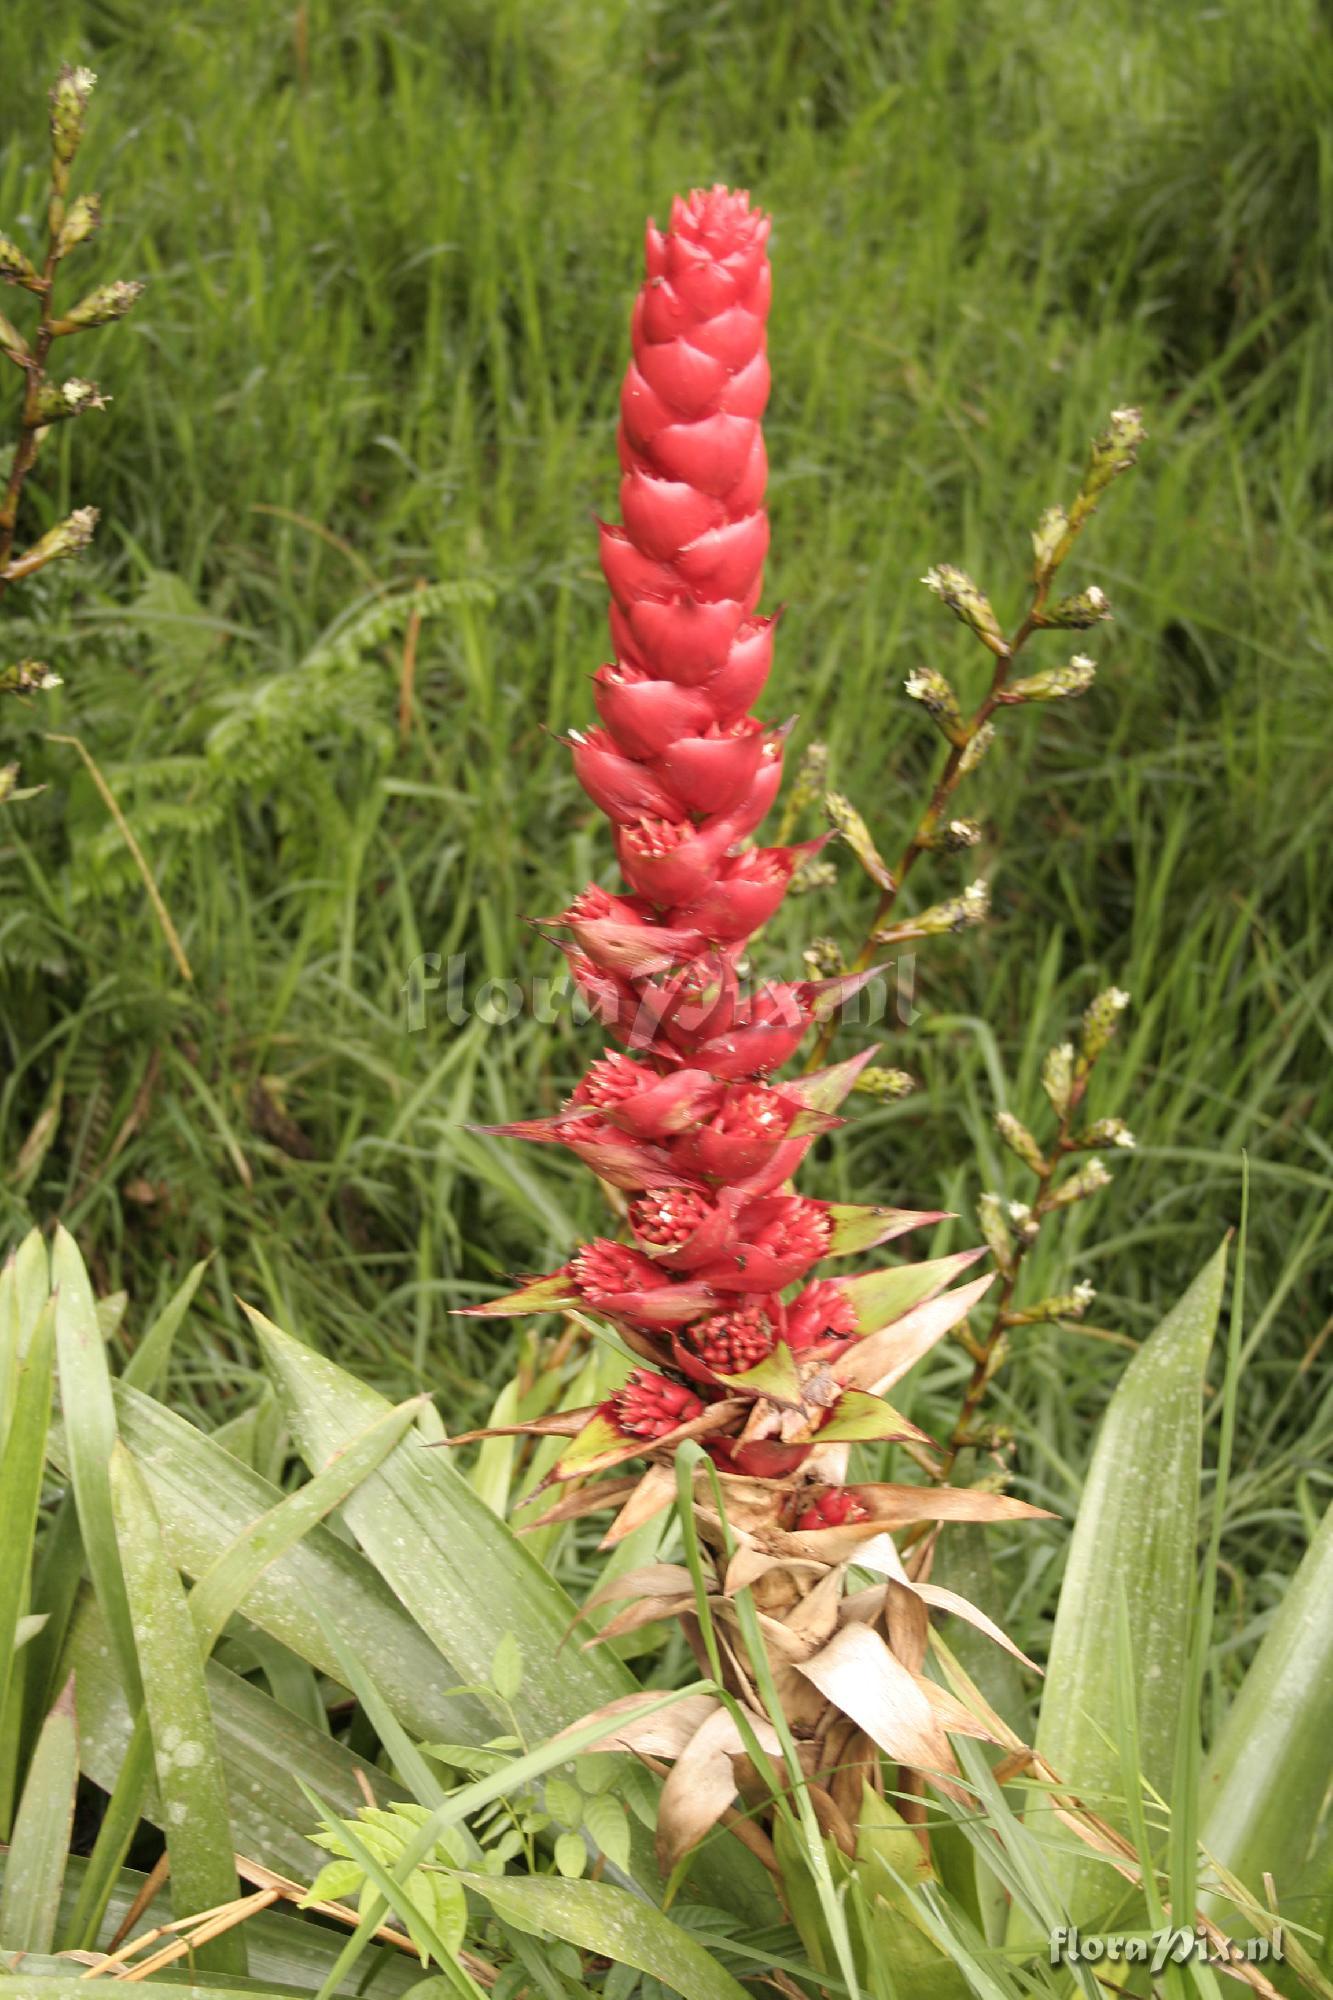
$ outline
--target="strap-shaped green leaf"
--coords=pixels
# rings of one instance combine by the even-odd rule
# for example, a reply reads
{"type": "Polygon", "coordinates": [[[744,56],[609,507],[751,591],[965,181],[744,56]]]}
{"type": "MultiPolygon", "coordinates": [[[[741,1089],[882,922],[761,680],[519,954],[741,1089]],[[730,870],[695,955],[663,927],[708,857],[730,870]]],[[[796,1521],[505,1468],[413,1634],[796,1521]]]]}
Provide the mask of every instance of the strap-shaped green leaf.
{"type": "MultiPolygon", "coordinates": [[[[1196,1570],[1203,1381],[1219,1313],[1226,1265],[1225,1243],[1132,1359],[1107,1406],[1089,1465],[1058,1607],[1036,1739],[1037,1750],[1063,1781],[1095,1805],[1122,1792],[1116,1739],[1116,1594],[1123,1587],[1137,1681],[1137,1712],[1142,1775],[1165,1796],[1169,1796],[1196,1570]]],[[[1053,1867],[1076,1921],[1091,1920],[1116,1894],[1116,1878],[1104,1867],[1071,1853],[1053,1857],[1053,1867]]]]}
{"type": "Polygon", "coordinates": [[[26,1352],[40,1313],[50,1294],[50,1269],[45,1246],[38,1231],[32,1230],[6,1258],[0,1269],[0,1450],[2,1454],[13,1411],[19,1361],[26,1352]]]}
{"type": "MultiPolygon", "coordinates": [[[[29,1599],[31,1561],[45,1455],[52,1386],[52,1311],[49,1303],[39,1310],[35,1326],[28,1330],[22,1357],[16,1358],[10,1419],[0,1457],[0,1602],[0,1717],[4,1716],[13,1674],[19,1626],[29,1599]]],[[[7,1810],[0,1808],[0,1828],[7,1810]]]]}
{"type": "Polygon", "coordinates": [[[57,1364],[69,1470],[88,1569],[107,1624],[123,1684],[136,1704],[140,1697],[139,1671],[111,1504],[109,1468],[117,1431],[110,1376],[91,1286],[78,1247],[63,1226],[57,1228],[52,1251],[52,1279],[56,1297],[55,1322],[57,1364]]]}
{"type": "MultiPolygon", "coordinates": [[[[205,1679],[228,1789],[232,1825],[238,1851],[296,1881],[310,1882],[325,1857],[306,1837],[314,1822],[304,1784],[338,1814],[354,1814],[367,1798],[363,1785],[382,1803],[405,1794],[384,1773],[214,1660],[207,1663],[205,1679]]],[[[112,1790],[131,1737],[132,1721],[108,1651],[106,1630],[97,1605],[85,1591],[72,1627],[64,1660],[77,1678],[82,1769],[102,1789],[112,1790]]],[[[163,1808],[153,1785],[144,1809],[156,1825],[163,1825],[163,1808]]]]}
{"type": "Polygon", "coordinates": [[[16,1821],[0,1899],[0,1948],[13,1951],[49,1952],[53,1944],[72,1824],[78,1773],[78,1750],[74,1708],[74,1686],[71,1678],[43,1725],[28,1773],[16,1821]]]}
{"type": "MultiPolygon", "coordinates": [[[[497,1643],[513,1632],[526,1660],[541,1666],[527,1676],[513,1704],[523,1730],[535,1738],[550,1734],[610,1699],[634,1691],[635,1684],[622,1664],[603,1650],[590,1653],[562,1643],[576,1610],[566,1594],[477,1495],[424,1428],[406,1438],[380,1468],[347,1502],[344,1515],[372,1561],[431,1638],[472,1683],[485,1683],[497,1643]]],[[[303,1457],[314,1468],[387,1408],[386,1399],[254,1312],[251,1316],[303,1457]]]]}
{"type": "Polygon", "coordinates": [[[1265,1873],[1271,1875],[1280,1900],[1293,1888],[1307,1859],[1328,1786],[1333,1736],[1333,1511],[1330,1507],[1286,1592],[1231,1707],[1204,1770],[1201,1786],[1201,1842],[1208,1853],[1263,1901],[1265,1873]]]}
{"type": "MultiPolygon", "coordinates": [[[[338,1662],[304,1607],[317,1601],[324,1619],[355,1643],[374,1631],[376,1676],[401,1720],[421,1738],[481,1742],[494,1731],[494,1719],[479,1701],[450,1692],[466,1677],[432,1644],[365,1557],[322,1526],[310,1526],[299,1541],[253,1579],[239,1605],[246,1617],[320,1671],[338,1677],[338,1662]]],[[[146,1480],[170,1558],[187,1575],[201,1578],[248,1527],[284,1500],[285,1495],[208,1436],[142,1393],[118,1384],[115,1397],[119,1430],[146,1480]]],[[[67,1462],[67,1441],[58,1429],[53,1432],[51,1455],[61,1467],[67,1462]]],[[[382,1419],[392,1406],[378,1398],[372,1416],[382,1419]]]]}
{"type": "MultiPolygon", "coordinates": [[[[110,1491],[153,1745],[154,1762],[170,1861],[173,1906],[178,1916],[194,1914],[230,1900],[239,1893],[233,1858],[235,1845],[218,1742],[204,1679],[204,1660],[179,1576],[168,1558],[146,1484],[125,1447],[117,1444],[110,1465],[110,1491]]],[[[238,1931],[228,1932],[198,1951],[206,1969],[245,1974],[244,1940],[238,1931]]]]}

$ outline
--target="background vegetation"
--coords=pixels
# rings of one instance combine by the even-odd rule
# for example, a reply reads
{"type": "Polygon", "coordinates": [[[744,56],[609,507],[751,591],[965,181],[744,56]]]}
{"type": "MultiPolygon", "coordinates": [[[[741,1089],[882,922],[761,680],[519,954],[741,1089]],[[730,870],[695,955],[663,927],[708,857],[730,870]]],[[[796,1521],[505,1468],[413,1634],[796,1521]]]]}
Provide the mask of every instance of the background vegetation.
{"type": "MultiPolygon", "coordinates": [[[[451,1428],[481,1415],[515,1366],[518,1334],[449,1320],[448,1308],[558,1258],[598,1213],[596,1189],[555,1162],[470,1135],[465,1122],[550,1109],[593,1046],[572,1024],[452,1022],[439,992],[408,1034],[402,989],[420,952],[466,953],[466,984],[555,969],[522,916],[556,909],[609,855],[552,731],[586,718],[605,626],[591,515],[615,513],[614,412],[643,217],[697,180],[748,184],[776,217],[771,602],[787,603],[771,705],[831,747],[834,776],[894,847],[937,750],[901,682],[922,659],[980,672],[915,579],[932,560],[961,560],[1014,612],[1037,513],[1072,487],[1086,438],[1115,403],[1144,405],[1152,442],[1089,536],[1075,581],[1100,581],[1117,608],[1087,700],[1017,720],[974,785],[998,907],[987,931],[937,943],[918,963],[920,1020],[885,1050],[924,1085],[905,1104],[869,1109],[825,1151],[823,1187],[968,1210],[982,1185],[1028,1192],[990,1131],[996,1106],[1032,1109],[1040,1054],[1110,979],[1136,1002],[1094,1108],[1130,1119],[1140,1150],[1033,1269],[1032,1296],[1086,1276],[1100,1291],[1086,1332],[1022,1335],[997,1408],[1016,1433],[1019,1491],[1070,1513],[1098,1413],[1126,1357],[1237,1217],[1242,1147],[1253,1173],[1247,1329],[1215,1676],[1235,1678],[1312,1529],[1333,1417],[1322,1375],[1333,1182],[1327,1009],[1331,220],[1329,17],[1313,0],[1199,7],[1128,0],[606,4],[49,0],[0,17],[0,213],[20,229],[40,216],[41,150],[33,104],[62,58],[101,74],[83,177],[111,198],[87,277],[144,275],[149,298],[84,361],[116,394],[112,413],[65,427],[29,506],[104,508],[95,557],[12,598],[11,649],[51,659],[67,687],[3,715],[38,800],[7,811],[0,839],[0,1152],[5,1236],[61,1213],[105,1289],[128,1289],[127,1347],[199,1256],[214,1258],[173,1364],[172,1400],[212,1428],[258,1395],[257,1354],[234,1299],[247,1296],[394,1397],[436,1389],[451,1428]],[[149,856],[195,971],[180,979],[119,834],[73,754],[41,734],[70,727],[88,744],[149,856]],[[420,580],[445,585],[418,633],[411,731],[397,727],[407,633],[358,622],[382,593],[420,580]]],[[[1067,1532],[1056,1524],[1006,1553],[1010,1628],[1038,1646],[1067,1532]]],[[[789,964],[811,929],[858,936],[868,893],[847,859],[830,903],[793,905],[768,950],[789,964]]],[[[911,1413],[951,1410],[965,1361],[933,1361],[911,1413]]],[[[912,879],[922,901],[963,880],[949,861],[912,879]]]]}

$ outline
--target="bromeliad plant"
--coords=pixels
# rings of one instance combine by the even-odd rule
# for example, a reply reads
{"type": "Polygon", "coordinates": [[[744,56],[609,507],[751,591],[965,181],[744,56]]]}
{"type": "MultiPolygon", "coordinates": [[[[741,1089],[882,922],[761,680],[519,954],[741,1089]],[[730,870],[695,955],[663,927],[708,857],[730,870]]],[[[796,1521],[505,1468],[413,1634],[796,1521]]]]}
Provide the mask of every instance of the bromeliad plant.
{"type": "MultiPolygon", "coordinates": [[[[578,1309],[608,1322],[638,1364],[603,1403],[511,1428],[569,1439],[549,1478],[579,1484],[545,1519],[617,1507],[608,1546],[672,1504],[684,1461],[695,1535],[712,1559],[702,1599],[692,1570],[662,1564],[614,1583],[622,1607],[601,1638],[665,1617],[679,1618],[727,1694],[675,1714],[658,1837],[663,1860],[674,1864],[729,1805],[751,1748],[777,1749],[775,1698],[825,1830],[850,1855],[864,1798],[886,1788],[884,1759],[902,1768],[891,1789],[910,1796],[925,1774],[949,1788],[959,1769],[946,1732],[990,1736],[990,1725],[925,1671],[928,1608],[950,1609],[1006,1641],[974,1606],[907,1573],[886,1530],[953,1519],[1013,1519],[1040,1511],[994,1493],[949,1488],[927,1437],[886,1399],[894,1384],[977,1305],[993,1278],[961,1279],[985,1248],[847,1277],[815,1275],[824,1259],[868,1251],[943,1219],[939,1214],[813,1200],[794,1191],[793,1175],[865,1071],[873,1051],[778,1081],[812,1027],[826,1048],[835,1010],[873,976],[883,920],[912,861],[931,844],[949,795],[988,738],[990,708],[1025,695],[1004,685],[1009,659],[1037,624],[1089,623],[1106,614],[1100,592],[1058,614],[1042,610],[1058,553],[1048,547],[1037,607],[1013,647],[961,571],[933,571],[934,585],[991,646],[999,662],[989,705],[967,726],[935,674],[927,706],[949,722],[950,760],[896,879],[884,873],[878,927],[853,968],[832,977],[750,982],[749,944],[832,836],[776,846],[750,844],[779,790],[785,732],[752,714],[768,678],[778,618],[759,614],[768,533],[762,417],[768,395],[769,221],[741,194],[716,187],[676,201],[668,230],[647,229],[647,275],[635,305],[619,432],[622,525],[600,527],[614,657],[593,676],[600,725],[568,738],[579,783],[611,821],[623,887],[588,886],[554,919],[575,982],[619,1047],[595,1061],[557,1116],[491,1129],[569,1150],[626,1197],[627,1234],[584,1243],[564,1266],[470,1312],[488,1317],[578,1309]],[[846,1483],[851,1445],[898,1441],[924,1456],[937,1484],[846,1483]],[[762,1616],[761,1660],[742,1641],[737,1593],[749,1591],[762,1616]],[[851,1563],[887,1579],[869,1595],[846,1590],[851,1563]]],[[[948,923],[920,920],[891,939],[969,922],[985,897],[969,891],[948,923]]],[[[859,853],[863,821],[846,806],[830,814],[859,853]]],[[[1117,461],[1133,456],[1127,414],[1118,415],[1117,461]]]]}

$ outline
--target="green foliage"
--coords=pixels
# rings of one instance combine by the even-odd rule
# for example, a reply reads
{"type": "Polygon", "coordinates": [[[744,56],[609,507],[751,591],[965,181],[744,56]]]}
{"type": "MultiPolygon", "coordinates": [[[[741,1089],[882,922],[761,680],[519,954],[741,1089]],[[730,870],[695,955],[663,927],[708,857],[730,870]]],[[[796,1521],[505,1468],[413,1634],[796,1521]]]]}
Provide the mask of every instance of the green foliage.
{"type": "Polygon", "coordinates": [[[36,1744],[12,1833],[11,1856],[0,1895],[0,1950],[50,1952],[55,1939],[60,1894],[72,1828],[78,1772],[78,1752],[73,1683],[69,1683],[46,1719],[36,1744]]]}
{"type": "MultiPolygon", "coordinates": [[[[352,1827],[335,1819],[325,1819],[322,1830],[311,1838],[336,1858],[322,1867],[302,1902],[305,1907],[321,1901],[345,1901],[360,1897],[370,1881],[358,1855],[366,1849],[386,1870],[401,1862],[409,1840],[430,1818],[426,1807],[398,1801],[387,1808],[362,1807],[352,1827]]],[[[405,1897],[453,1954],[460,1948],[467,1927],[465,1894],[451,1871],[467,1859],[467,1843],[451,1828],[435,1838],[424,1861],[410,1869],[402,1886],[405,1897]]]]}
{"type": "MultiPolygon", "coordinates": [[[[1117,1694],[1129,1662],[1136,1710],[1135,1769],[1158,1797],[1169,1797],[1186,1675],[1198,1536],[1197,1499],[1201,1469],[1203,1384],[1221,1302],[1226,1263],[1225,1243],[1134,1357],[1111,1398],[1094,1447],[1061,1590],[1034,1747],[1056,1777],[1107,1819],[1122,1823],[1124,1790],[1115,1729],[1117,1694]],[[1123,1605],[1129,1649],[1124,1659],[1115,1641],[1123,1605]]],[[[1057,1875],[1075,1920],[1089,1923],[1117,1898],[1106,1864],[1069,1854],[1057,1875]]]]}
{"type": "Polygon", "coordinates": [[[1255,1897],[1263,1894],[1265,1874],[1273,1879],[1284,1906],[1295,1920],[1326,1927],[1329,1912],[1321,1905],[1319,1869],[1310,1867],[1314,1838],[1322,1824],[1327,1786],[1327,1748],[1333,1732],[1333,1512],[1326,1513],[1234,1700],[1202,1776],[1200,1838],[1205,1850],[1255,1897]]]}

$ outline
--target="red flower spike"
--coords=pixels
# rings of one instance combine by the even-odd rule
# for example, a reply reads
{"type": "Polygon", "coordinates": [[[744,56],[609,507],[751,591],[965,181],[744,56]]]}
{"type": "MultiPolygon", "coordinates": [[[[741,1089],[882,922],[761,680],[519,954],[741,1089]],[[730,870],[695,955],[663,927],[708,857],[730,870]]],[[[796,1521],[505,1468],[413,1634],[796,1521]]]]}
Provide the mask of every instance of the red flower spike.
{"type": "MultiPolygon", "coordinates": [[[[645,233],[646,281],[634,306],[617,438],[622,524],[599,527],[614,657],[592,676],[599,726],[570,737],[578,782],[610,820],[626,893],[590,886],[556,920],[574,939],[561,945],[579,992],[624,1050],[594,1062],[560,1115],[497,1129],[567,1149],[629,1195],[632,1244],[600,1239],[579,1249],[567,1265],[478,1312],[557,1310],[577,1302],[607,1315],[643,1361],[556,1467],[561,1479],[617,1463],[688,1427],[723,1468],[774,1481],[794,1475],[820,1439],[901,1438],[912,1428],[859,1381],[884,1360],[877,1347],[856,1348],[863,1329],[893,1327],[947,1280],[949,1260],[841,1281],[808,1279],[824,1255],[857,1252],[934,1217],[805,1200],[788,1186],[815,1136],[838,1125],[837,1108],[874,1050],[777,1088],[765,1080],[794,1055],[806,1031],[875,974],[743,986],[738,970],[748,941],[777,912],[796,868],[824,843],[746,848],[778,794],[786,730],[767,728],[752,715],[769,678],[777,618],[756,615],[768,545],[762,417],[768,396],[769,221],[742,194],[715,187],[673,202],[669,228],[645,233]],[[722,1380],[760,1368],[762,1382],[733,1397],[722,1380]],[[839,1389],[832,1411],[815,1385],[833,1377],[839,1389]]],[[[808,1531],[867,1518],[855,1494],[815,1485],[786,1511],[808,1531]]]]}
{"type": "Polygon", "coordinates": [[[625,1434],[652,1440],[665,1435],[702,1414],[704,1406],[700,1398],[681,1384],[647,1370],[635,1370],[611,1401],[615,1421],[625,1434]]]}

